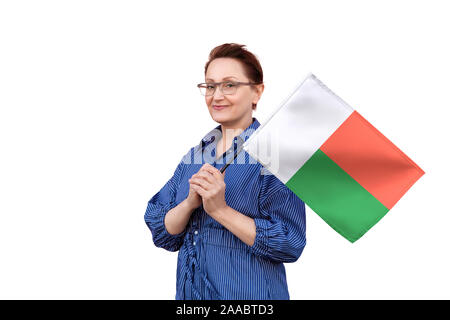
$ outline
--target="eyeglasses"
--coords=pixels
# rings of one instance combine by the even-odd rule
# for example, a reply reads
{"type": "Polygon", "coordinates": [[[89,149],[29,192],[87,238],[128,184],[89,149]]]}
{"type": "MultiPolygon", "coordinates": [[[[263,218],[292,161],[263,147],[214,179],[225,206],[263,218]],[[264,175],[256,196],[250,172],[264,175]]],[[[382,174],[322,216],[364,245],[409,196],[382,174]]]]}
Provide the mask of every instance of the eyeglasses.
{"type": "Polygon", "coordinates": [[[225,81],[224,82],[214,83],[201,83],[196,86],[200,89],[200,93],[205,96],[210,96],[214,95],[215,92],[218,85],[220,86],[220,88],[221,92],[225,95],[232,95],[236,92],[237,88],[241,85],[250,85],[261,84],[259,83],[243,82],[225,81]]]}

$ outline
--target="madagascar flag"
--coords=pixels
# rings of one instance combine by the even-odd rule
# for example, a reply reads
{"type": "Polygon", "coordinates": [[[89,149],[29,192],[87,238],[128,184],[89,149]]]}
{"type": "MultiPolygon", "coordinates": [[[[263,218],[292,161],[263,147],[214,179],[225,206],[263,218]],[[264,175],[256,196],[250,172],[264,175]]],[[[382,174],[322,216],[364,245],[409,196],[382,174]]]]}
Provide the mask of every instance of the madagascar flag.
{"type": "Polygon", "coordinates": [[[335,230],[351,242],[355,242],[383,217],[424,173],[415,163],[357,112],[336,95],[311,73],[274,113],[243,145],[243,149],[279,179],[335,230]]]}

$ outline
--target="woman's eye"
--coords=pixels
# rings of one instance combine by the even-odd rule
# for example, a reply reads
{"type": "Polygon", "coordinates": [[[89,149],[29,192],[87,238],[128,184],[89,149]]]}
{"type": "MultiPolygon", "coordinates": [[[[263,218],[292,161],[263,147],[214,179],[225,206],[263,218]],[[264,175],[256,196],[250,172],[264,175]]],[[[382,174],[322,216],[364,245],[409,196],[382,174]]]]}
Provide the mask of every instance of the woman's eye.
{"type": "Polygon", "coordinates": [[[206,88],[210,89],[215,87],[212,85],[208,85],[207,84],[206,88]]]}
{"type": "Polygon", "coordinates": [[[232,83],[231,83],[227,83],[226,86],[228,87],[232,87],[236,85],[232,83]]]}

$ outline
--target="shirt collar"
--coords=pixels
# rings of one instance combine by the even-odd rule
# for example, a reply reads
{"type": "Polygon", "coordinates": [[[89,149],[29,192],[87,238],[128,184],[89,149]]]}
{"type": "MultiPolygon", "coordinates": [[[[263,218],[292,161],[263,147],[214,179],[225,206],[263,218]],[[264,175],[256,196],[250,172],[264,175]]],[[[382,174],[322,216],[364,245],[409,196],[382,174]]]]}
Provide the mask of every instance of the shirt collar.
{"type": "MultiPolygon", "coordinates": [[[[216,127],[203,137],[199,145],[199,148],[203,149],[208,145],[213,142],[217,139],[221,139],[222,133],[221,125],[219,125],[216,127]]],[[[234,136],[233,142],[240,140],[240,144],[246,141],[251,135],[260,125],[259,121],[254,117],[252,117],[252,122],[242,133],[235,137],[234,136]]]]}

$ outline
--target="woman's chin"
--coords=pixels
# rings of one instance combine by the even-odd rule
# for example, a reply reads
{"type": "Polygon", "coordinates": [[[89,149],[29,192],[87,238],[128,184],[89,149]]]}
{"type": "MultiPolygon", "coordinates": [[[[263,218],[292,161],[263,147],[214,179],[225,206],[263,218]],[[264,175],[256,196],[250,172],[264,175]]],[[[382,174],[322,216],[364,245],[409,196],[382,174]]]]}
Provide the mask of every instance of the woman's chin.
{"type": "Polygon", "coordinates": [[[219,122],[225,122],[229,121],[232,117],[231,114],[230,114],[226,112],[221,111],[223,110],[218,111],[216,110],[212,110],[211,113],[211,117],[212,117],[214,121],[219,122]]]}

